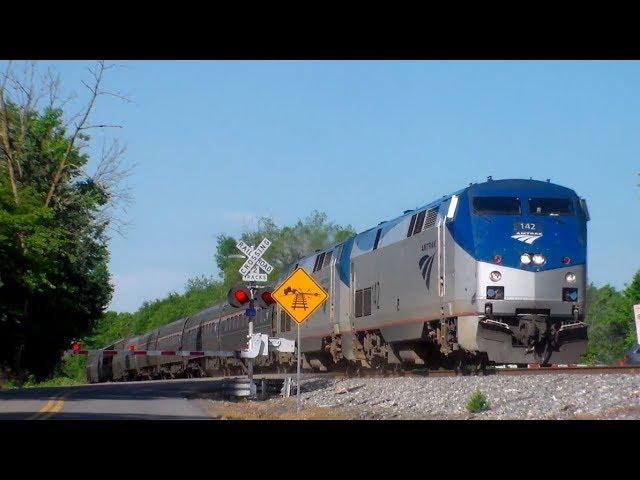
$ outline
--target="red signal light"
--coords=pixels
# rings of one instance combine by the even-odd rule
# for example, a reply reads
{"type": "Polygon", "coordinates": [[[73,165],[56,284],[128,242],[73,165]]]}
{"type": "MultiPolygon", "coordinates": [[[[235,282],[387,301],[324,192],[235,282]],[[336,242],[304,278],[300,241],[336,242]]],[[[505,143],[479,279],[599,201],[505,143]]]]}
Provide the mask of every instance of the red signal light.
{"type": "Polygon", "coordinates": [[[74,352],[74,353],[78,353],[79,349],[80,351],[80,346],[78,342],[74,342],[72,347],[74,352]]]}
{"type": "Polygon", "coordinates": [[[270,305],[274,303],[275,302],[272,296],[271,292],[267,291],[263,291],[261,295],[262,300],[268,305],[270,305]]]}
{"type": "Polygon", "coordinates": [[[130,345],[129,348],[130,351],[133,352],[135,351],[135,345],[130,345]]]}
{"type": "Polygon", "coordinates": [[[497,264],[501,263],[502,259],[503,258],[499,255],[495,255],[493,261],[497,264]]]}
{"type": "Polygon", "coordinates": [[[247,302],[249,299],[245,291],[241,290],[237,290],[233,293],[234,297],[238,302],[243,303],[247,302]]]}
{"type": "Polygon", "coordinates": [[[250,297],[251,293],[247,288],[242,285],[237,285],[230,288],[227,295],[227,301],[231,307],[236,308],[240,308],[250,301],[250,297]]]}
{"type": "Polygon", "coordinates": [[[566,256],[562,258],[562,263],[565,264],[569,264],[571,260],[570,259],[570,258],[566,256]]]}

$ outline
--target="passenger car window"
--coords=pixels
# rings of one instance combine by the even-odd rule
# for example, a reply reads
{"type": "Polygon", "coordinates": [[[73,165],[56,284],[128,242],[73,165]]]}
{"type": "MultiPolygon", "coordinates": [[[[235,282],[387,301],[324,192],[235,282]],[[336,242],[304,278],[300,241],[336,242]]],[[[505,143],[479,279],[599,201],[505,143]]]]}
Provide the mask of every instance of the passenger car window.
{"type": "Polygon", "coordinates": [[[500,197],[473,197],[473,213],[481,215],[520,215],[521,211],[520,199],[517,197],[509,197],[504,196],[500,197]]]}
{"type": "Polygon", "coordinates": [[[529,198],[529,210],[530,214],[537,215],[562,216],[570,216],[574,215],[572,200],[567,198],[529,198]]]}

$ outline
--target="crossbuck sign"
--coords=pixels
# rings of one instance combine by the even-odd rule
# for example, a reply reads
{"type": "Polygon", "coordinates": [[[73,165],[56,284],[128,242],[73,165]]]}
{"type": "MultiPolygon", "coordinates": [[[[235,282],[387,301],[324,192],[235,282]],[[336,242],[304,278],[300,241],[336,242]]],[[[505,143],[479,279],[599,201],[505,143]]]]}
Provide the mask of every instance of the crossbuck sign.
{"type": "Polygon", "coordinates": [[[244,255],[248,257],[244,264],[240,267],[239,271],[242,276],[242,281],[250,281],[267,282],[267,275],[274,269],[262,256],[272,243],[266,238],[264,238],[257,248],[248,245],[241,240],[235,245],[244,255]],[[260,273],[261,268],[266,273],[260,273]]]}

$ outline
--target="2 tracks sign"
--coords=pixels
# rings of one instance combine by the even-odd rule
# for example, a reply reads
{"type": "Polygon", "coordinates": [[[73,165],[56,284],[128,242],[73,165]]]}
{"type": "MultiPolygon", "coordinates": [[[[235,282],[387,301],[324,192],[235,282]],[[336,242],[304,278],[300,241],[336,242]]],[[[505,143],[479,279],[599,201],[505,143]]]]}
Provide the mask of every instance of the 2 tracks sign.
{"type": "Polygon", "coordinates": [[[272,243],[265,237],[256,249],[241,240],[237,242],[236,247],[248,258],[240,268],[239,272],[242,276],[242,281],[253,282],[267,282],[267,276],[272,272],[273,268],[265,259],[261,258],[272,243]],[[260,273],[261,269],[266,273],[260,273]]]}

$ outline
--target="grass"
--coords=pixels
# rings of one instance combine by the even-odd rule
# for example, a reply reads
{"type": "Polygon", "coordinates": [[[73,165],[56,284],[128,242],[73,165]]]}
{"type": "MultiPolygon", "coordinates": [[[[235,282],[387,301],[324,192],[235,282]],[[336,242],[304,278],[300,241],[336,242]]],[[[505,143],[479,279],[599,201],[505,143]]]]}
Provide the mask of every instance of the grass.
{"type": "Polygon", "coordinates": [[[478,389],[471,395],[465,406],[470,413],[476,413],[488,410],[491,408],[489,403],[485,395],[478,389]]]}
{"type": "Polygon", "coordinates": [[[29,379],[23,386],[23,388],[34,388],[49,387],[64,386],[79,385],[85,383],[75,379],[67,377],[54,377],[41,382],[33,382],[29,379]]]}
{"type": "Polygon", "coordinates": [[[56,367],[53,375],[46,379],[38,381],[34,375],[29,375],[25,382],[21,384],[14,379],[7,380],[4,384],[0,385],[0,389],[29,388],[49,387],[78,385],[86,383],[85,369],[86,361],[86,357],[77,355],[64,357],[56,367]]]}

